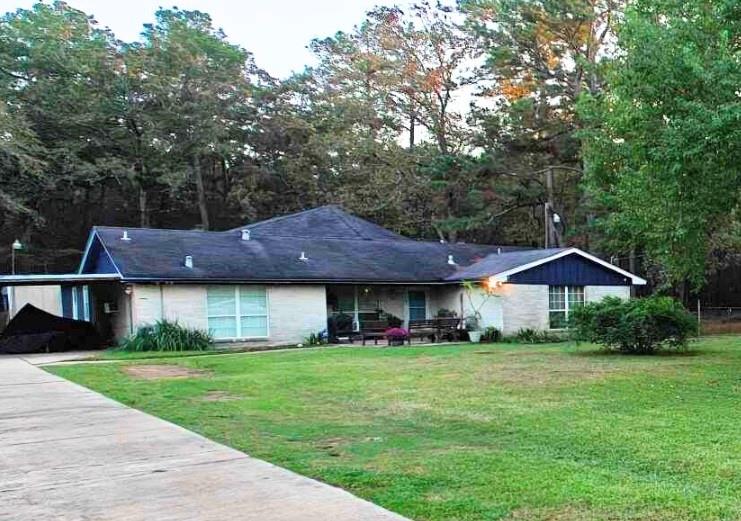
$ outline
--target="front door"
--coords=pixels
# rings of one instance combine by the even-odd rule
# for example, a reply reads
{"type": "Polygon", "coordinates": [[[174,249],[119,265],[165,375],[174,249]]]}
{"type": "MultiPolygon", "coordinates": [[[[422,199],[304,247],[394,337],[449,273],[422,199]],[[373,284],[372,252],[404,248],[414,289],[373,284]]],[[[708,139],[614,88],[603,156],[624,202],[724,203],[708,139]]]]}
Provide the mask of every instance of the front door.
{"type": "Polygon", "coordinates": [[[425,320],[427,317],[427,312],[426,293],[423,291],[415,291],[408,291],[408,316],[410,321],[415,320],[425,320]]]}

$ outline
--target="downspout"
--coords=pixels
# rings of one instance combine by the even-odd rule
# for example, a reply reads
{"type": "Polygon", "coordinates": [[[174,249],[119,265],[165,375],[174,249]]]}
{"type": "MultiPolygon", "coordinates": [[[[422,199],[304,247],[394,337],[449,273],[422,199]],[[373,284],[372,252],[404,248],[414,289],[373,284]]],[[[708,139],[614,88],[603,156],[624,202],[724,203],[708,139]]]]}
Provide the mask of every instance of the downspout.
{"type": "Polygon", "coordinates": [[[8,293],[9,315],[8,320],[10,321],[14,317],[16,313],[15,304],[16,299],[15,296],[15,292],[16,286],[9,286],[8,289],[9,289],[8,293]]]}
{"type": "Polygon", "coordinates": [[[164,320],[165,316],[164,315],[164,305],[163,288],[162,284],[158,284],[159,289],[160,305],[160,320],[164,320]]]}
{"type": "Polygon", "coordinates": [[[355,323],[356,331],[360,331],[359,314],[358,291],[358,286],[354,284],[354,319],[355,323]]]}
{"type": "Polygon", "coordinates": [[[129,329],[129,334],[133,335],[134,331],[133,316],[133,288],[130,286],[126,286],[125,290],[124,290],[128,297],[127,302],[128,311],[129,329]]]}

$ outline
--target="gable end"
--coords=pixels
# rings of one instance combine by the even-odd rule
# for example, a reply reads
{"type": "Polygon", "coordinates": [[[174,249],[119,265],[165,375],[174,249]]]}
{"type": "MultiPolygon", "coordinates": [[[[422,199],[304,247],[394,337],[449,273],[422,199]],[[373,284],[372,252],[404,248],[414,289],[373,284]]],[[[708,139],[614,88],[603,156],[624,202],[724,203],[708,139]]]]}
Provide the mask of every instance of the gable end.
{"type": "Polygon", "coordinates": [[[97,234],[93,233],[87,248],[79,270],[79,274],[115,274],[119,273],[114,263],[107,250],[106,250],[97,234]]]}
{"type": "Polygon", "coordinates": [[[567,255],[514,274],[508,276],[508,281],[517,284],[568,285],[584,286],[591,285],[616,286],[631,285],[631,279],[615,271],[575,253],[567,255]]]}

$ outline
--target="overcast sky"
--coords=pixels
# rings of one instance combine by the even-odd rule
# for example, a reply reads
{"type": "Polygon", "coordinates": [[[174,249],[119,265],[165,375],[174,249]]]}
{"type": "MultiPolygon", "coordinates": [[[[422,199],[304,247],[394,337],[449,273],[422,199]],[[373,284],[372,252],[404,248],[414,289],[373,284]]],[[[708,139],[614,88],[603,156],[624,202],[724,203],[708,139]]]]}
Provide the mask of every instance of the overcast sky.
{"type": "MultiPolygon", "coordinates": [[[[67,0],[68,4],[94,16],[101,25],[110,27],[119,39],[130,41],[137,39],[144,23],[153,21],[155,12],[159,6],[168,7],[175,5],[181,9],[205,11],[211,15],[215,26],[223,29],[231,42],[238,44],[254,54],[257,64],[274,76],[282,78],[312,62],[312,57],[306,47],[312,38],[329,36],[340,30],[347,31],[362,20],[364,13],[376,5],[404,4],[404,1],[380,0],[169,0],[67,0]]],[[[35,2],[31,0],[0,0],[0,9],[2,13],[32,6],[35,2]]]]}

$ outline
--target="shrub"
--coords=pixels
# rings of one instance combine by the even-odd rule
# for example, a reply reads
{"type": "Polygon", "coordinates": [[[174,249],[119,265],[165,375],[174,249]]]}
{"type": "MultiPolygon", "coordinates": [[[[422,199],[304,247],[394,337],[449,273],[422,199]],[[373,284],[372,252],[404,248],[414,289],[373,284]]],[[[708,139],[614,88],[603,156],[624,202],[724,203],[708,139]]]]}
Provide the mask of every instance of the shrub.
{"type": "Polygon", "coordinates": [[[545,331],[540,331],[530,328],[521,328],[514,336],[508,337],[502,340],[509,342],[513,342],[529,344],[536,344],[560,342],[564,340],[564,337],[558,334],[545,331]]]}
{"type": "Polygon", "coordinates": [[[188,350],[201,351],[210,349],[214,343],[210,334],[202,330],[188,328],[180,325],[176,322],[161,320],[154,324],[142,326],[137,332],[122,341],[121,349],[127,351],[184,351],[188,350]]]}
{"type": "Polygon", "coordinates": [[[696,319],[675,299],[668,297],[653,296],[641,299],[623,300],[616,297],[607,297],[600,302],[587,304],[573,312],[570,319],[570,327],[576,339],[600,344],[606,349],[624,353],[651,354],[663,349],[685,349],[690,336],[697,333],[696,319]]]}
{"type": "Polygon", "coordinates": [[[404,339],[408,337],[409,333],[406,329],[399,327],[392,327],[385,330],[384,334],[388,337],[400,338],[404,339]]]}
{"type": "Polygon", "coordinates": [[[316,333],[312,333],[306,337],[303,345],[311,346],[315,346],[324,345],[328,343],[328,334],[327,330],[323,330],[316,333]]]}
{"type": "Polygon", "coordinates": [[[328,337],[330,341],[337,342],[337,336],[351,332],[352,332],[353,326],[353,317],[350,315],[342,313],[328,318],[328,337]]]}
{"type": "Polygon", "coordinates": [[[497,342],[501,340],[501,333],[496,327],[490,326],[486,327],[481,337],[481,342],[489,343],[497,342]]]}

